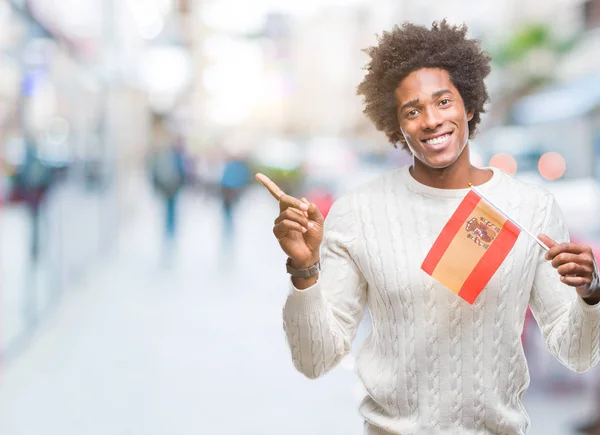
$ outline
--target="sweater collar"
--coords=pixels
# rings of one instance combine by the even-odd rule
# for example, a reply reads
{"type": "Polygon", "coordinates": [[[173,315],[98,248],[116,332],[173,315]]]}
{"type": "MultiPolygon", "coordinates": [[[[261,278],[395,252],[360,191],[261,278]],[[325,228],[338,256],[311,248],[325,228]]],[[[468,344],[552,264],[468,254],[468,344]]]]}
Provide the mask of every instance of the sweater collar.
{"type": "MultiPolygon", "coordinates": [[[[410,189],[418,193],[433,197],[446,198],[461,198],[465,196],[470,189],[469,188],[457,189],[445,189],[437,188],[425,185],[417,181],[410,173],[410,165],[407,165],[399,169],[401,179],[410,189]]],[[[492,177],[486,182],[476,187],[484,191],[488,191],[498,184],[502,176],[502,171],[494,167],[484,167],[480,169],[490,169],[493,173],[492,177]]]]}

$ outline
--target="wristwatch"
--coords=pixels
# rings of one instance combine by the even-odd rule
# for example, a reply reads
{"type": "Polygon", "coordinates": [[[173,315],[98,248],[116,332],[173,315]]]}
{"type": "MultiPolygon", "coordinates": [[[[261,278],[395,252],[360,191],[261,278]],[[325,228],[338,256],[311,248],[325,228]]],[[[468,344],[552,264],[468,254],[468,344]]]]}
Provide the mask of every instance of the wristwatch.
{"type": "Polygon", "coordinates": [[[308,268],[306,269],[296,269],[291,266],[291,258],[288,258],[286,265],[286,269],[289,274],[293,277],[302,278],[308,278],[317,275],[320,271],[320,260],[308,268]]]}

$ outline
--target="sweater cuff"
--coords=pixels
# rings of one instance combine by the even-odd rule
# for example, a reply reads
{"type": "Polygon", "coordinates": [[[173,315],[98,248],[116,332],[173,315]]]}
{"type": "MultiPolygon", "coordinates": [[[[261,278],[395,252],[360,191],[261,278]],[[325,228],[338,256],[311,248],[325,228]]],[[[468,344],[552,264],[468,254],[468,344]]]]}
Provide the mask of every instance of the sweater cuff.
{"type": "Polygon", "coordinates": [[[312,286],[302,290],[300,290],[294,287],[290,279],[290,293],[286,302],[286,310],[290,310],[296,313],[310,314],[320,310],[324,304],[324,300],[319,282],[316,283],[312,286]]]}
{"type": "Polygon", "coordinates": [[[577,302],[579,310],[583,317],[584,321],[590,322],[594,322],[600,320],[600,302],[594,305],[590,305],[585,302],[580,296],[577,296],[577,302]]]}

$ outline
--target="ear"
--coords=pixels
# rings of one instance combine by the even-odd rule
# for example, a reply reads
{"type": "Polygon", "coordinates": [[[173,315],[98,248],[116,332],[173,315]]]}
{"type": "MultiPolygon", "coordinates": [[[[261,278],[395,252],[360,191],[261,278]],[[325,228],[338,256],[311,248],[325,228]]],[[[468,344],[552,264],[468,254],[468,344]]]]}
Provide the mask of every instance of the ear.
{"type": "Polygon", "coordinates": [[[474,112],[472,111],[467,111],[467,117],[468,121],[471,121],[474,116],[474,112]]]}
{"type": "Polygon", "coordinates": [[[396,148],[401,147],[399,148],[407,147],[407,145],[403,132],[400,130],[397,131],[395,135],[396,142],[394,145],[396,148]]]}

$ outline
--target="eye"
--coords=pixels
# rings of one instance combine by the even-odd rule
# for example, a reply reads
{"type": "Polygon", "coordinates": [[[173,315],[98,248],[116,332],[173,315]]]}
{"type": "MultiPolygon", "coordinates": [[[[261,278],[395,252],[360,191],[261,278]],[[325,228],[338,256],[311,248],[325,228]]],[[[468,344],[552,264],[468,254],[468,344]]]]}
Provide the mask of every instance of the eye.
{"type": "Polygon", "coordinates": [[[413,117],[417,115],[418,113],[419,112],[415,109],[408,111],[406,114],[407,117],[413,117]]]}
{"type": "Polygon", "coordinates": [[[450,102],[450,100],[446,98],[440,101],[440,105],[445,106],[443,105],[448,105],[450,102]]]}

